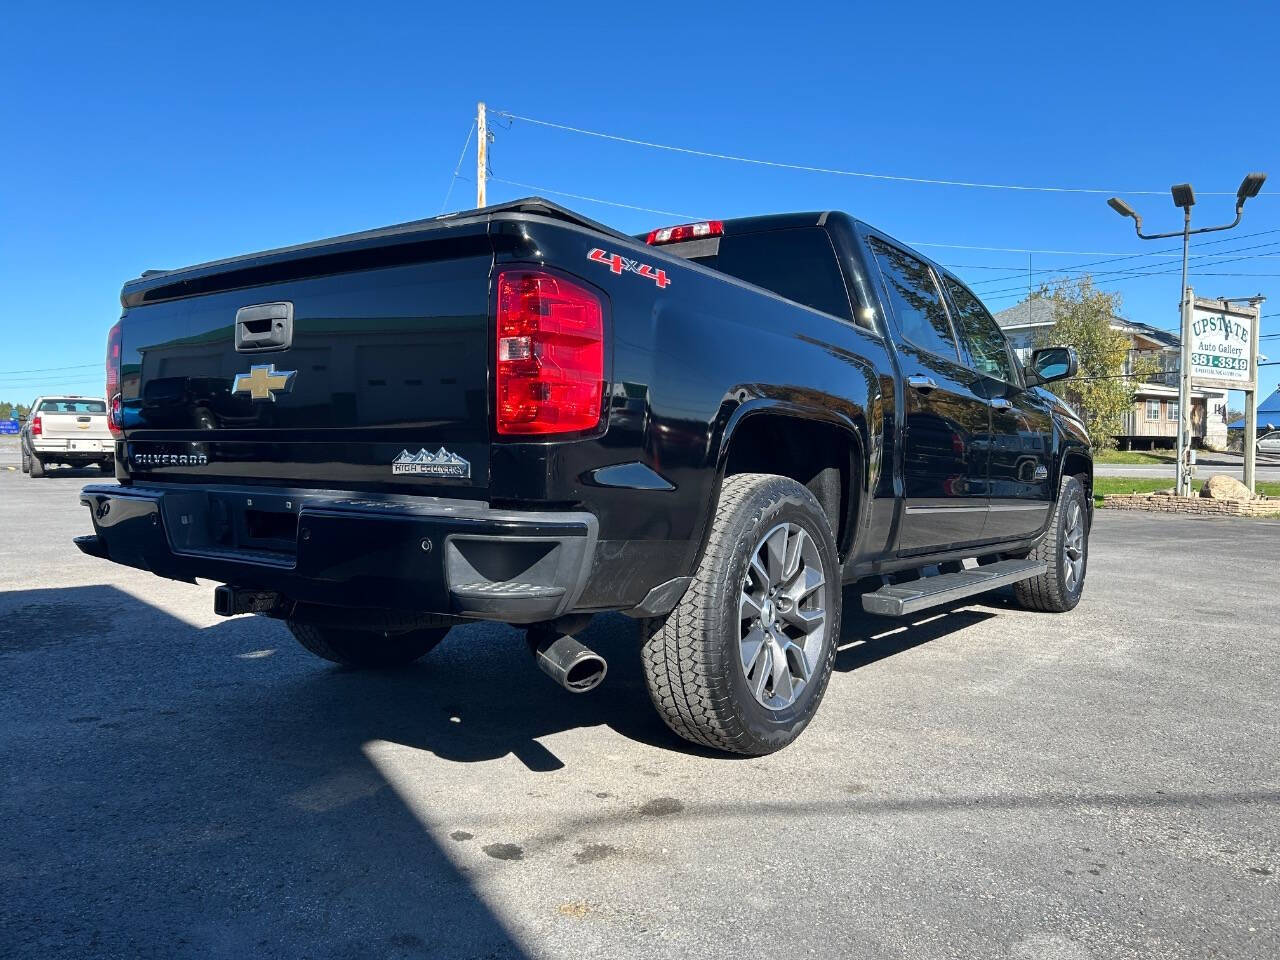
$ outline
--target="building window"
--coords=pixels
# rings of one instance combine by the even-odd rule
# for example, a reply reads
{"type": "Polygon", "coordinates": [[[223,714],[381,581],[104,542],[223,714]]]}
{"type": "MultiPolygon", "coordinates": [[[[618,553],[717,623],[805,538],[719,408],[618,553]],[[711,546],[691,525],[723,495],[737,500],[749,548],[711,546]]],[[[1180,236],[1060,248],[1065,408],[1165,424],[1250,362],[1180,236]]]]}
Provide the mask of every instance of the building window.
{"type": "Polygon", "coordinates": [[[1179,401],[1175,400],[1169,400],[1167,403],[1167,419],[1171,421],[1177,421],[1179,417],[1179,401]]]}
{"type": "Polygon", "coordinates": [[[1146,402],[1146,420],[1149,422],[1158,421],[1160,418],[1160,413],[1161,401],[1157,399],[1148,399],[1146,402]]]}

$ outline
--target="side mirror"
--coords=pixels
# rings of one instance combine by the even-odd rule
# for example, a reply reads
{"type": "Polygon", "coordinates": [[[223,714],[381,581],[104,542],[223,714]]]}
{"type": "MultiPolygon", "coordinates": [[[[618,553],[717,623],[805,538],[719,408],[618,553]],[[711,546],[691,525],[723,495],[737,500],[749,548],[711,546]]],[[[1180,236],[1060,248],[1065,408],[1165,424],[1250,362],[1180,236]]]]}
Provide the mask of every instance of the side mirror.
{"type": "Polygon", "coordinates": [[[1070,347],[1050,347],[1036,350],[1032,353],[1029,365],[1025,372],[1028,387],[1072,377],[1078,372],[1078,358],[1074,349],[1070,347]]]}

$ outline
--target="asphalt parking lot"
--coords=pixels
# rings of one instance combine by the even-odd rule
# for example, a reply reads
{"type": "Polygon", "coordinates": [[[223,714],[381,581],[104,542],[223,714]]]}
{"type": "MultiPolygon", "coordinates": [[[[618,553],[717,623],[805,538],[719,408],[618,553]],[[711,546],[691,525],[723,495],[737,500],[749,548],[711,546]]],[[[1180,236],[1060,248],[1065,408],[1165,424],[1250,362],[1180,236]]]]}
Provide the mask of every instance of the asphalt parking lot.
{"type": "Polygon", "coordinates": [[[635,624],[619,616],[599,618],[584,637],[610,659],[609,679],[596,694],[573,698],[533,669],[515,630],[481,624],[460,628],[422,664],[394,673],[351,673],[310,657],[273,621],[213,616],[210,584],[176,584],[79,555],[69,538],[90,528],[77,491],[96,471],[60,472],[41,482],[0,469],[0,952],[9,957],[657,957],[1024,958],[1274,957],[1280,954],[1280,724],[1280,523],[1099,513],[1084,603],[1070,616],[1019,612],[999,597],[905,625],[849,612],[835,675],[817,720],[793,747],[766,759],[732,759],[688,749],[652,713],[637,666],[635,624]]]}

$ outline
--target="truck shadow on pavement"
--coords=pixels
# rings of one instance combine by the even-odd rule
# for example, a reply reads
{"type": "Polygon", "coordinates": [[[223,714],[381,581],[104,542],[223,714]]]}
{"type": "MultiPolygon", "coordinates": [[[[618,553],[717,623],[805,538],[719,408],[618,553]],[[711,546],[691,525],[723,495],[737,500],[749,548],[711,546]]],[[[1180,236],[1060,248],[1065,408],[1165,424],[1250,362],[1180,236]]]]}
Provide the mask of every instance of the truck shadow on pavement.
{"type": "MultiPolygon", "coordinates": [[[[973,609],[974,597],[952,605],[938,607],[907,618],[898,619],[865,613],[861,608],[861,595],[853,588],[845,588],[840,642],[835,663],[835,670],[845,672],[859,669],[986,621],[999,614],[985,610],[973,609]]],[[[981,598],[984,606],[995,606],[1008,603],[1002,596],[998,595],[988,598],[981,598]]]]}
{"type": "Polygon", "coordinates": [[[360,750],[372,738],[390,738],[444,751],[431,702],[445,687],[422,686],[430,670],[364,678],[303,661],[282,644],[293,641],[273,625],[233,621],[200,630],[109,586],[0,593],[0,694],[5,705],[0,741],[5,787],[0,793],[0,887],[0,923],[6,956],[254,957],[258,956],[524,958],[524,950],[425,826],[360,750]]]}

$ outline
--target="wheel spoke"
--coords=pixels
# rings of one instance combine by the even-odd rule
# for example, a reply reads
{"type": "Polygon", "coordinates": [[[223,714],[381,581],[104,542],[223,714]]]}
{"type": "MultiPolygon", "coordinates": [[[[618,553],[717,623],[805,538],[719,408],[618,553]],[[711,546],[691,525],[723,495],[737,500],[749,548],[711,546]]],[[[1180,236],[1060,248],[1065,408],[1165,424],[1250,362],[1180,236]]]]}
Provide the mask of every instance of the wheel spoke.
{"type": "Polygon", "coordinates": [[[750,563],[750,567],[756,581],[756,585],[760,592],[766,592],[772,584],[767,570],[760,560],[760,548],[753,553],[750,563]]]}
{"type": "Polygon", "coordinates": [[[740,620],[746,620],[759,617],[761,612],[761,606],[759,602],[747,592],[745,584],[740,597],[740,620]]]}
{"type": "Polygon", "coordinates": [[[815,569],[806,565],[802,570],[800,574],[783,592],[793,603],[797,605],[816,590],[823,586],[825,581],[820,570],[815,569]]]}
{"type": "Polygon", "coordinates": [[[748,679],[751,684],[754,695],[760,702],[764,703],[765,690],[772,673],[772,651],[767,644],[762,646],[762,652],[758,662],[754,680],[749,675],[748,679]]]}
{"type": "Polygon", "coordinates": [[[745,675],[750,678],[753,669],[761,658],[762,653],[765,649],[765,641],[763,630],[757,625],[746,637],[741,640],[741,657],[745,675]]]}
{"type": "Polygon", "coordinates": [[[787,657],[784,651],[780,650],[771,650],[772,664],[772,691],[774,698],[779,699],[785,704],[789,704],[794,697],[792,678],[787,657]]]}
{"type": "Polygon", "coordinates": [[[787,530],[785,526],[781,526],[771,533],[765,543],[766,551],[766,563],[771,584],[781,584],[785,578],[785,568],[787,537],[787,530]]]}
{"type": "Polygon", "coordinates": [[[795,627],[805,634],[810,634],[817,630],[825,622],[825,611],[821,609],[815,610],[804,610],[794,607],[781,613],[787,623],[795,627]]]}
{"type": "Polygon", "coordinates": [[[806,683],[810,679],[812,671],[804,647],[794,642],[788,642],[786,651],[795,679],[806,683]]]}
{"type": "Polygon", "coordinates": [[[783,579],[784,583],[788,582],[799,572],[802,557],[802,553],[807,537],[803,529],[796,527],[794,535],[789,538],[786,546],[783,579]]]}

